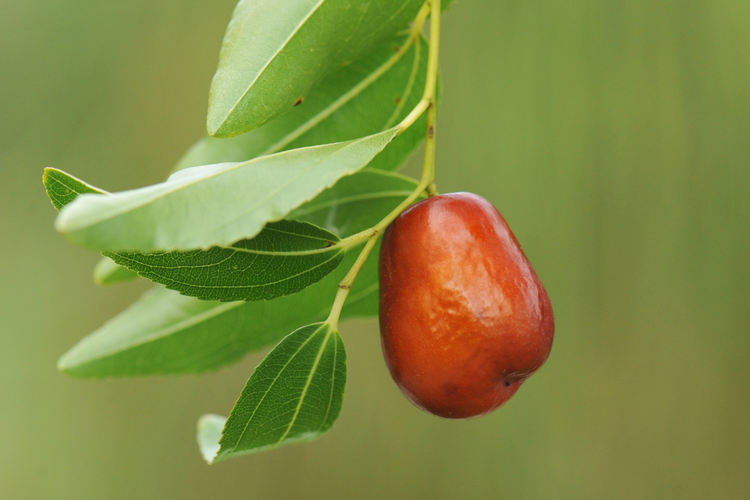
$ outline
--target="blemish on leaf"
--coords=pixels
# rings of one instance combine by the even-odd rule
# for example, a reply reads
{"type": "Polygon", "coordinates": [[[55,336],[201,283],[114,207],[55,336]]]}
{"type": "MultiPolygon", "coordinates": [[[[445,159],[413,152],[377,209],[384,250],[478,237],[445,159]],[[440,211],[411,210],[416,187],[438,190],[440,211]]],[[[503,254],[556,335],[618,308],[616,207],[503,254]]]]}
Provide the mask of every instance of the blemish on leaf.
{"type": "Polygon", "coordinates": [[[395,103],[398,104],[401,102],[401,97],[399,96],[398,95],[395,99],[395,103]]]}
{"type": "Polygon", "coordinates": [[[294,103],[293,107],[295,107],[303,103],[304,99],[305,98],[301,97],[294,103]]]}
{"type": "Polygon", "coordinates": [[[401,47],[399,46],[395,46],[394,49],[395,52],[399,52],[401,49],[401,47]]]}

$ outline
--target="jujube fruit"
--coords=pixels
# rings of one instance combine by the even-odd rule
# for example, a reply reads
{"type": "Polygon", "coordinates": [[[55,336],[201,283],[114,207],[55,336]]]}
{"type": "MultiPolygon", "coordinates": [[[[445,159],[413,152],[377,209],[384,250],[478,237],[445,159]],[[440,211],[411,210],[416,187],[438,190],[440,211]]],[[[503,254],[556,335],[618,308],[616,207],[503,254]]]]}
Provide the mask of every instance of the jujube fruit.
{"type": "Polygon", "coordinates": [[[501,214],[485,198],[469,193],[452,193],[429,198],[410,207],[397,217],[385,232],[380,254],[380,327],[384,357],[394,381],[409,400],[423,410],[443,418],[464,419],[488,413],[504,404],[528,377],[543,365],[550,353],[554,332],[553,312],[547,293],[501,214]]]}

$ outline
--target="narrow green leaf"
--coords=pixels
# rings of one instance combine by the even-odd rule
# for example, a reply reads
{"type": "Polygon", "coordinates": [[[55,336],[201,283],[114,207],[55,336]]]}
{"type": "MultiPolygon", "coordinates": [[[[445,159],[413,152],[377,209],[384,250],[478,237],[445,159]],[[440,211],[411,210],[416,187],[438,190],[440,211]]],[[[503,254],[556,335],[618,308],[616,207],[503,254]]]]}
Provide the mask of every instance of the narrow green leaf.
{"type": "Polygon", "coordinates": [[[268,222],[282,219],[291,211],[335,184],[337,180],[361,169],[394,138],[399,129],[393,128],[380,133],[351,141],[288,151],[239,163],[216,164],[182,170],[172,175],[166,182],[135,190],[109,195],[84,194],[62,209],[56,221],[56,228],[72,241],[97,250],[153,252],[163,250],[182,250],[207,249],[213,246],[227,246],[241,239],[254,237],[268,222]]]}
{"type": "Polygon", "coordinates": [[[186,295],[206,300],[233,301],[269,300],[281,296],[294,294],[325,277],[339,265],[344,256],[345,248],[341,246],[339,236],[306,222],[282,220],[268,225],[253,239],[239,241],[230,246],[181,252],[142,253],[138,252],[103,252],[112,260],[144,277],[186,295]]]}
{"type": "MultiPolygon", "coordinates": [[[[238,162],[290,149],[351,140],[385,130],[400,122],[420,101],[425,84],[428,49],[426,41],[422,38],[419,44],[407,43],[408,37],[401,36],[388,40],[365,57],[331,73],[305,97],[304,102],[286,114],[254,131],[230,139],[202,138],[177,163],[176,170],[189,167],[224,162],[238,162]]],[[[388,170],[398,170],[424,139],[425,121],[424,115],[407,130],[393,140],[368,166],[388,170]]]]}
{"type": "Polygon", "coordinates": [[[96,283],[101,286],[106,286],[118,284],[130,281],[138,277],[138,274],[117,264],[111,259],[107,257],[103,257],[96,265],[93,272],[93,278],[96,283]]]}
{"type": "Polygon", "coordinates": [[[319,323],[300,328],[283,339],[266,357],[253,372],[232,411],[225,425],[214,462],[218,462],[241,455],[272,449],[284,444],[315,439],[328,430],[338,417],[342,406],[346,379],[346,355],[343,342],[339,334],[326,323],[319,323]]]}
{"type": "MultiPolygon", "coordinates": [[[[61,370],[75,376],[95,378],[202,372],[216,369],[241,359],[246,353],[276,342],[299,326],[324,320],[330,311],[339,283],[356,259],[358,249],[351,249],[338,268],[324,279],[296,294],[267,301],[222,303],[186,297],[160,287],[149,292],[127,309],[82,340],[60,359],[58,366],[61,370]]],[[[414,180],[397,174],[366,169],[345,178],[291,215],[336,232],[344,238],[374,225],[404,200],[417,184],[414,180]]],[[[342,319],[377,316],[378,310],[377,246],[355,281],[342,313],[342,319]]]]}
{"type": "Polygon", "coordinates": [[[223,41],[218,67],[210,89],[207,128],[210,135],[218,137],[230,137],[255,129],[292,108],[301,99],[306,98],[313,87],[326,73],[350,63],[367,54],[384,40],[391,38],[412,21],[423,4],[423,0],[371,0],[367,2],[352,2],[348,0],[287,0],[281,9],[277,0],[240,0],[235,9],[223,41]]]}
{"type": "Polygon", "coordinates": [[[202,416],[198,421],[197,428],[197,440],[201,454],[206,462],[211,464],[216,456],[220,448],[219,441],[221,437],[222,430],[228,418],[219,415],[207,414],[202,416]]]}

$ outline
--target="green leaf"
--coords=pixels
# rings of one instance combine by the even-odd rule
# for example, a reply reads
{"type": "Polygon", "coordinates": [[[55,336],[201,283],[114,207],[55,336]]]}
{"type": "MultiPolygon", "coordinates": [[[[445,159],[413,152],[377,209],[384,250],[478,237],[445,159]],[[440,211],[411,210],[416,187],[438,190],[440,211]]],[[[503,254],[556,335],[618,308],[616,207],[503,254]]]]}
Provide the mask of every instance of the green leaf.
{"type": "MultiPolygon", "coordinates": [[[[303,103],[281,117],[254,131],[230,139],[202,138],[178,162],[176,170],[189,167],[224,162],[238,162],[286,150],[350,140],[385,130],[400,122],[417,104],[421,98],[426,78],[428,47],[424,38],[418,44],[408,43],[408,37],[401,36],[387,41],[365,57],[330,74],[306,96],[303,103]]],[[[399,169],[424,139],[425,119],[424,114],[416,123],[397,137],[369,163],[368,167],[389,170],[399,169]]]]}
{"type": "Polygon", "coordinates": [[[338,417],[342,406],[346,379],[346,355],[343,342],[339,334],[326,323],[319,323],[300,328],[283,339],[266,357],[253,372],[225,424],[214,463],[238,456],[276,448],[283,444],[313,440],[328,430],[338,417]]]}
{"type": "Polygon", "coordinates": [[[352,141],[293,150],[240,163],[226,163],[185,169],[173,174],[166,182],[135,190],[109,195],[83,194],[62,209],[56,221],[56,228],[72,241],[97,250],[153,252],[163,250],[191,250],[230,245],[241,239],[255,237],[268,222],[282,219],[291,211],[335,184],[337,180],[361,169],[394,138],[399,129],[393,129],[352,141]]]}
{"type": "Polygon", "coordinates": [[[326,73],[350,63],[367,54],[384,40],[391,38],[412,21],[423,4],[422,0],[371,0],[367,2],[353,2],[349,0],[287,0],[281,9],[277,0],[240,0],[235,9],[223,40],[218,67],[210,88],[207,127],[210,135],[218,137],[231,137],[257,128],[276,117],[290,110],[300,98],[305,99],[313,87],[326,73]]]}
{"type": "Polygon", "coordinates": [[[343,259],[346,250],[338,236],[307,222],[281,220],[267,225],[254,239],[239,241],[230,246],[182,252],[141,253],[137,252],[103,252],[112,260],[144,277],[184,294],[206,300],[233,301],[269,300],[281,296],[293,294],[322,279],[337,267],[343,259]]]}
{"type": "Polygon", "coordinates": [[[372,227],[378,223],[394,208],[414,191],[418,184],[414,179],[395,173],[373,170],[368,167],[354,175],[342,178],[333,188],[325,191],[314,199],[290,213],[288,218],[306,221],[343,236],[351,235],[372,227]]]}
{"type": "MultiPolygon", "coordinates": [[[[222,303],[186,297],[160,287],[149,292],[127,309],[82,340],[60,359],[58,366],[62,371],[75,376],[95,378],[202,372],[216,369],[239,360],[247,353],[276,342],[299,326],[325,320],[330,310],[339,284],[357,257],[356,249],[351,249],[338,269],[324,279],[296,294],[267,301],[222,303]]],[[[417,184],[414,180],[397,174],[366,169],[342,180],[291,215],[334,231],[345,237],[371,227],[404,200],[417,184]]],[[[378,312],[377,246],[355,281],[342,313],[341,319],[376,316],[378,312]]]]}
{"type": "Polygon", "coordinates": [[[48,167],[44,169],[43,178],[44,185],[49,198],[53,205],[58,211],[71,202],[79,195],[87,193],[92,194],[108,194],[107,192],[92,186],[60,170],[48,167]]]}
{"type": "Polygon", "coordinates": [[[118,284],[130,281],[138,277],[138,274],[117,264],[111,259],[107,257],[103,257],[96,265],[93,272],[93,278],[96,283],[101,286],[106,286],[118,284]]]}
{"type": "Polygon", "coordinates": [[[221,437],[222,430],[228,418],[219,415],[211,414],[202,415],[198,421],[197,428],[197,440],[201,454],[206,462],[211,464],[216,456],[220,448],[219,441],[221,437]]]}

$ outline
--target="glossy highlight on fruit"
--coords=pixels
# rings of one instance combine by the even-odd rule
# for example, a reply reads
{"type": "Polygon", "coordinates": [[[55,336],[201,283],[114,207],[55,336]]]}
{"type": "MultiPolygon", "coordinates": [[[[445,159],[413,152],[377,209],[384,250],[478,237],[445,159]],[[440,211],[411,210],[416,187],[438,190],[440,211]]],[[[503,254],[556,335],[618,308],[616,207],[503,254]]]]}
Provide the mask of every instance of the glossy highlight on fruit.
{"type": "Polygon", "coordinates": [[[504,404],[530,375],[540,368],[549,355],[554,333],[554,318],[548,295],[502,215],[485,198],[469,193],[452,193],[432,197],[412,206],[395,219],[385,232],[380,254],[380,327],[384,358],[393,378],[406,397],[419,408],[443,418],[464,419],[489,413],[504,404]]]}

